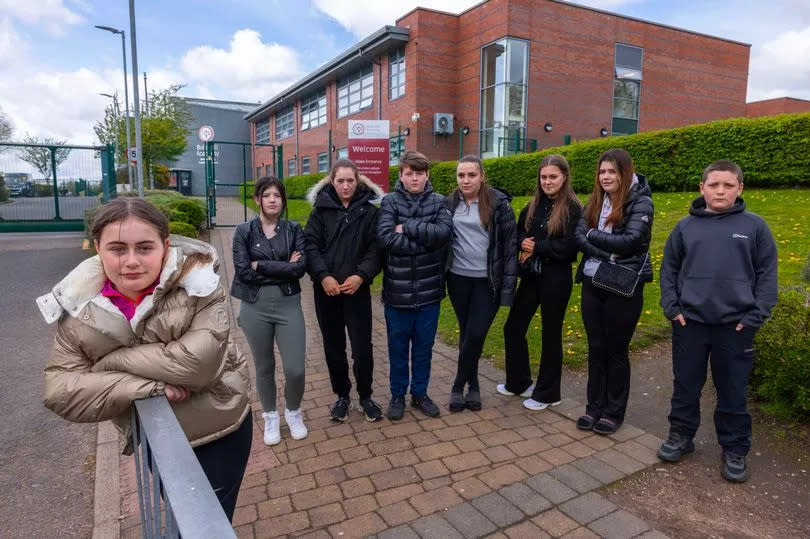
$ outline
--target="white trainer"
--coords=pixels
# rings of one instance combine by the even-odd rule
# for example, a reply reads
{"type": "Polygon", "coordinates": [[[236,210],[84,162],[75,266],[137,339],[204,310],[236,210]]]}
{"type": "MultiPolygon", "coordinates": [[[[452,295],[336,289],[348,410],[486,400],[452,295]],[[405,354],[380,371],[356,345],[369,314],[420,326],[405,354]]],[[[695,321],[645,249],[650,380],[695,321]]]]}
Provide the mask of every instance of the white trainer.
{"type": "Polygon", "coordinates": [[[294,440],[300,440],[304,438],[309,434],[303,420],[303,415],[300,408],[297,410],[292,411],[285,408],[285,419],[290,430],[291,436],[294,440]]]}
{"type": "MultiPolygon", "coordinates": [[[[510,396],[515,396],[516,394],[506,389],[505,384],[497,384],[496,391],[500,394],[510,396]]],[[[531,396],[534,390],[535,384],[532,385],[519,395],[525,398],[531,396]]]]}
{"type": "Polygon", "coordinates": [[[267,445],[275,445],[279,443],[281,439],[280,430],[280,417],[277,411],[271,412],[263,412],[262,416],[264,420],[264,443],[267,445]]]}
{"type": "Polygon", "coordinates": [[[523,402],[523,406],[529,410],[540,411],[545,409],[551,406],[555,406],[559,405],[562,401],[558,401],[549,403],[540,402],[530,398],[523,402]]]}

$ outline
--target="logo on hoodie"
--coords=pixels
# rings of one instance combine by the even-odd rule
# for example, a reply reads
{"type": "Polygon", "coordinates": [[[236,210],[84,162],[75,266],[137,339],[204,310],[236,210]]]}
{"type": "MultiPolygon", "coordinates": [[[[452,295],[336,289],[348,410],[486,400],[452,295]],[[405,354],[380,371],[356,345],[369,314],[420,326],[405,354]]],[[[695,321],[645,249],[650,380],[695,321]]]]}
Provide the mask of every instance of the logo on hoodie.
{"type": "Polygon", "coordinates": [[[748,236],[734,233],[733,235],[732,233],[732,238],[748,239],[748,236]]]}

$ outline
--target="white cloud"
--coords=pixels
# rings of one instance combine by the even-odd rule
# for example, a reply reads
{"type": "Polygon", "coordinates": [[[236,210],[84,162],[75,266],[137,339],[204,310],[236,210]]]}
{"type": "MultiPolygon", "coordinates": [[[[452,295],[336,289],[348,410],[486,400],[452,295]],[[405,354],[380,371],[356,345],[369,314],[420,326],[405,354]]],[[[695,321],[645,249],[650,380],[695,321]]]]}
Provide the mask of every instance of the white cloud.
{"type": "Polygon", "coordinates": [[[183,56],[180,62],[181,71],[188,81],[209,87],[220,87],[231,97],[252,101],[256,101],[266,99],[290,85],[303,75],[297,52],[289,47],[275,43],[264,43],[256,30],[243,29],[235,32],[230,42],[228,50],[206,46],[200,46],[190,50],[183,56]]]}
{"type": "Polygon", "coordinates": [[[803,29],[787,31],[755,48],[751,55],[748,97],[749,101],[786,96],[810,99],[810,39],[810,25],[803,29]]]}
{"type": "Polygon", "coordinates": [[[25,48],[25,44],[16,31],[10,17],[0,17],[0,65],[6,69],[10,66],[18,64],[21,56],[24,52],[25,48]]]}
{"type": "Polygon", "coordinates": [[[81,23],[85,21],[83,17],[65,5],[63,0],[0,0],[0,14],[5,14],[15,18],[26,24],[40,26],[50,33],[56,35],[64,34],[65,27],[81,23]]]}

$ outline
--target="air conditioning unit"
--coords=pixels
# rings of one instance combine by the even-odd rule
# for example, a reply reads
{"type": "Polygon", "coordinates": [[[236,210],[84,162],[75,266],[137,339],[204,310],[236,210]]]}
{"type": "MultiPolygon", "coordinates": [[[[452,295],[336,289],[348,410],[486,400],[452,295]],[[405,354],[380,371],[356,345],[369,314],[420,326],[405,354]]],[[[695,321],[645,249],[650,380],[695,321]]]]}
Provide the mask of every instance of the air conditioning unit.
{"type": "Polygon", "coordinates": [[[438,112],[434,114],[434,134],[450,135],[454,133],[454,119],[453,114],[438,112]]]}

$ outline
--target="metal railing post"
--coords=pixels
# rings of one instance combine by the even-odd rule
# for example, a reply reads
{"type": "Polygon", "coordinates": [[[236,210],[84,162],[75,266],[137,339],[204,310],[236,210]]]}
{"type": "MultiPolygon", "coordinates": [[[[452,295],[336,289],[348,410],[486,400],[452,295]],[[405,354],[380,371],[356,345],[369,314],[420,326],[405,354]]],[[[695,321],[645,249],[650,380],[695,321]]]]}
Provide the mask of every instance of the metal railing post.
{"type": "Polygon", "coordinates": [[[50,145],[49,149],[51,153],[51,166],[53,178],[54,200],[55,217],[54,220],[61,220],[58,195],[59,197],[58,189],[57,176],[56,153],[56,147],[50,145]]]}

